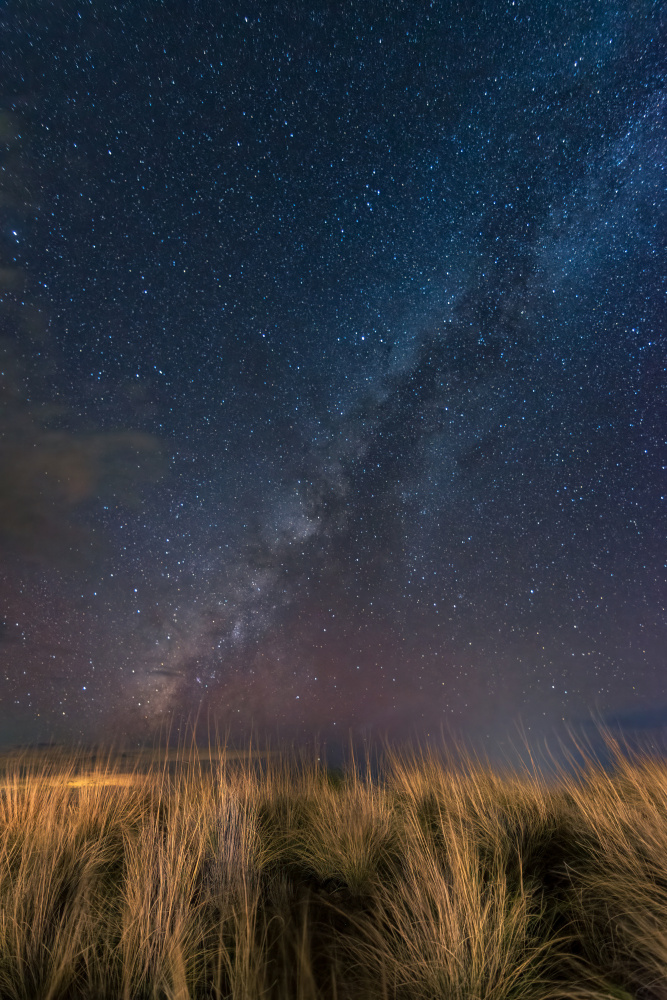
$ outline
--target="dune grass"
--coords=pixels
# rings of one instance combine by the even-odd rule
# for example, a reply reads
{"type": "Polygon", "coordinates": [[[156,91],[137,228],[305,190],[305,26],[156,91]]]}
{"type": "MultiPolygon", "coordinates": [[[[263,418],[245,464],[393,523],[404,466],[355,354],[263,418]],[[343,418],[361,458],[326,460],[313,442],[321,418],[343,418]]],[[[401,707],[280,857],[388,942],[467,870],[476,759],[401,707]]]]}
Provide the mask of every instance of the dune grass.
{"type": "Polygon", "coordinates": [[[203,762],[195,749],[181,752],[176,769],[161,754],[131,771],[120,756],[99,759],[92,766],[75,753],[47,751],[7,763],[0,778],[0,1000],[195,1000],[316,1000],[543,1000],[568,997],[667,1000],[667,764],[613,746],[616,766],[607,772],[590,759],[574,773],[548,781],[538,773],[499,773],[470,760],[456,769],[431,753],[387,752],[378,771],[351,766],[333,775],[314,755],[308,762],[293,755],[233,757],[221,746],[203,762]]]}

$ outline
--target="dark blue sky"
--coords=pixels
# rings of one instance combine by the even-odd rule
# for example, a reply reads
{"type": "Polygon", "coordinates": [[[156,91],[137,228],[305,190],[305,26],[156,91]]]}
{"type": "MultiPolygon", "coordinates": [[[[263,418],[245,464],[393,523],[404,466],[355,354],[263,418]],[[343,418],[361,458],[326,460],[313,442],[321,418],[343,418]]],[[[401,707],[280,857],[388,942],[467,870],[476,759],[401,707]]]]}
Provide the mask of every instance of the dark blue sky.
{"type": "MultiPolygon", "coordinates": [[[[666,704],[664,647],[664,523],[665,197],[665,15],[658,3],[275,4],[22,4],[9,1],[3,11],[3,109],[11,127],[4,172],[29,178],[25,196],[9,206],[2,236],[3,267],[26,274],[22,291],[6,282],[5,327],[25,308],[45,318],[47,331],[5,339],[16,389],[48,445],[49,462],[31,482],[54,510],[47,537],[5,539],[3,660],[5,739],[144,737],[169,718],[199,711],[226,725],[306,737],[315,732],[427,736],[449,727],[494,748],[515,734],[517,721],[536,740],[565,722],[666,704]],[[60,482],[59,500],[43,486],[48,472],[60,482]]],[[[17,409],[10,407],[2,429],[7,479],[16,467],[17,409]]]]}

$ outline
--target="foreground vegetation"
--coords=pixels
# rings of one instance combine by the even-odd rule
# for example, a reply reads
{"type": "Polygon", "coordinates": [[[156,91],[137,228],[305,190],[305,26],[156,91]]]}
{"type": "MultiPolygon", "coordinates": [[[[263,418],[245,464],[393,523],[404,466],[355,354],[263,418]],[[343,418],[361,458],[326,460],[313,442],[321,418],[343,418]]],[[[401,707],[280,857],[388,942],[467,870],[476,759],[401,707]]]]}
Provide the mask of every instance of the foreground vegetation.
{"type": "Polygon", "coordinates": [[[21,1000],[187,998],[417,1000],[545,1000],[550,997],[667,999],[667,764],[639,754],[627,759],[614,745],[616,769],[607,772],[589,760],[572,775],[549,780],[538,773],[497,773],[470,760],[464,769],[445,766],[436,755],[388,753],[375,777],[352,763],[345,772],[330,773],[315,757],[309,762],[286,756],[238,759],[220,748],[210,766],[193,751],[182,753],[178,767],[159,757],[131,774],[120,756],[93,763],[71,754],[16,758],[5,767],[0,794],[0,997],[21,1000]]]}

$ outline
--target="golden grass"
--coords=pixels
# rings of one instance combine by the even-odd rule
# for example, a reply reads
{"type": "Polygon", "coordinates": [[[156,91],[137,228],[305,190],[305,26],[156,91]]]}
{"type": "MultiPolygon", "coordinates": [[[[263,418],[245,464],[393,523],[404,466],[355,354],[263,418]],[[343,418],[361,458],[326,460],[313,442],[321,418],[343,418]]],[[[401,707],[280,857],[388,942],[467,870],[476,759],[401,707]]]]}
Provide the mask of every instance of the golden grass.
{"type": "Polygon", "coordinates": [[[465,767],[449,767],[433,753],[387,753],[375,777],[351,764],[344,773],[332,774],[314,757],[308,761],[287,755],[237,757],[222,747],[201,757],[196,750],[131,759],[109,755],[101,761],[62,751],[5,758],[0,779],[0,1000],[193,1000],[197,999],[288,1000],[546,1000],[552,998],[667,1000],[667,763],[638,755],[629,758],[609,739],[616,754],[614,771],[605,771],[590,760],[574,774],[548,782],[538,773],[499,773],[468,760],[465,767]]]}

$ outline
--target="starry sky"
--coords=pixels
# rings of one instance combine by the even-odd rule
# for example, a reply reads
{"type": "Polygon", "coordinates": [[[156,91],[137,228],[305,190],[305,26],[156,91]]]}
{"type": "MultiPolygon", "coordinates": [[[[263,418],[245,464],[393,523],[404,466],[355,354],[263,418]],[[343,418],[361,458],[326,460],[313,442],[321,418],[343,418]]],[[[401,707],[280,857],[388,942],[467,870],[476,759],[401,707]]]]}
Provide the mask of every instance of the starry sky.
{"type": "Polygon", "coordinates": [[[36,2],[7,1],[0,15],[3,208],[0,272],[4,407],[0,451],[1,742],[149,738],[165,723],[198,714],[234,731],[287,736],[429,738],[447,730],[495,751],[521,730],[538,741],[595,713],[667,723],[664,544],[665,180],[665,7],[651,0],[384,2],[36,2]]]}

